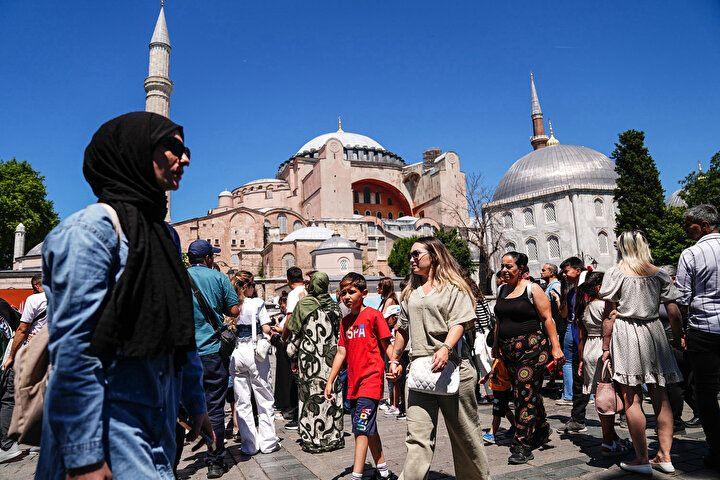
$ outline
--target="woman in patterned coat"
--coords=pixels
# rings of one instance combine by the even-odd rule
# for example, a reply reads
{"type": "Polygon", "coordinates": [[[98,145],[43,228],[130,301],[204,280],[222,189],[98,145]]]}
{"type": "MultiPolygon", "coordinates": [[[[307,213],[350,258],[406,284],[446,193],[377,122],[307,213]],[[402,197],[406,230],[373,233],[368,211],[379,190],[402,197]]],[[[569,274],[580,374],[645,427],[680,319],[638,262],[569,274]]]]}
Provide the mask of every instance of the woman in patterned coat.
{"type": "Polygon", "coordinates": [[[328,452],[344,447],[343,428],[343,411],[342,396],[339,382],[337,382],[335,394],[331,401],[325,401],[324,390],[330,372],[337,347],[339,323],[342,316],[339,306],[328,293],[329,281],[327,274],[318,271],[312,275],[307,291],[308,295],[297,304],[287,326],[292,334],[287,349],[287,354],[297,362],[300,407],[299,420],[299,432],[303,450],[312,453],[328,452]]]}

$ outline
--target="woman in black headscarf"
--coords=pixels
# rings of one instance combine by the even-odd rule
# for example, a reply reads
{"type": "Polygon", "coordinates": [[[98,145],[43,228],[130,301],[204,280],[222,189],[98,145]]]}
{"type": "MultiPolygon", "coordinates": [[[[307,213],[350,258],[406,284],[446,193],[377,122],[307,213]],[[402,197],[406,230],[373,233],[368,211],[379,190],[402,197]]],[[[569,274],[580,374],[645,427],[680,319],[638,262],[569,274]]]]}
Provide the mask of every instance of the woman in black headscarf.
{"type": "Polygon", "coordinates": [[[196,434],[201,426],[212,437],[202,389],[202,369],[195,351],[192,298],[187,275],[180,258],[176,232],[164,221],[167,211],[166,190],[176,190],[189,159],[182,128],[161,115],[137,111],[112,119],[97,130],[85,152],[83,172],[99,201],[68,217],[48,235],[43,245],[43,271],[45,290],[48,298],[50,373],[45,399],[41,453],[35,478],[74,478],[84,474],[94,478],[131,478],[156,478],[171,474],[175,457],[175,423],[180,400],[193,420],[196,434]]]}

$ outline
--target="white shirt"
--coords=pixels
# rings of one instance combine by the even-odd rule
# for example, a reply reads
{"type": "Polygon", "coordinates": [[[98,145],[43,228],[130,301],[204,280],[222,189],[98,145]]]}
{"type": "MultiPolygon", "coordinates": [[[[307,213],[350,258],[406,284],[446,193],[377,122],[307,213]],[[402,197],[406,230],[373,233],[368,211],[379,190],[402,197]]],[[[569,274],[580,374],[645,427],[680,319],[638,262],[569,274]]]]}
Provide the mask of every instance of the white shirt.
{"type": "Polygon", "coordinates": [[[29,337],[33,336],[40,329],[47,324],[47,315],[45,315],[39,320],[35,318],[47,309],[47,300],[45,292],[41,292],[29,296],[25,301],[23,310],[20,322],[31,324],[30,329],[28,333],[29,337]]]}
{"type": "Polygon", "coordinates": [[[252,325],[253,321],[261,326],[270,323],[271,320],[266,308],[263,299],[258,297],[251,298],[245,298],[243,302],[241,314],[237,318],[236,325],[252,325]]]}
{"type": "MultiPolygon", "coordinates": [[[[296,287],[291,291],[290,291],[287,298],[286,311],[288,315],[291,315],[298,302],[307,294],[306,290],[304,285],[296,287]]],[[[279,325],[280,327],[284,328],[287,316],[282,320],[279,325]]]]}

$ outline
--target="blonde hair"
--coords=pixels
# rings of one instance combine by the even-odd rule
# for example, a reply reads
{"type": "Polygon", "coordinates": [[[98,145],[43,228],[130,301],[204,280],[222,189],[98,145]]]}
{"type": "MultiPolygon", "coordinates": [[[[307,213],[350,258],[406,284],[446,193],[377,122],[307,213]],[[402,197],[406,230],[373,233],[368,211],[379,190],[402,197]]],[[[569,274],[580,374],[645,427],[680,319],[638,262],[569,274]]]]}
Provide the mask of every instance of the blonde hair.
{"type": "MultiPolygon", "coordinates": [[[[238,271],[234,276],[231,283],[232,283],[236,291],[238,298],[238,307],[242,313],[243,302],[246,297],[244,291],[245,286],[249,283],[253,282],[254,276],[251,272],[247,271],[238,271]]],[[[257,292],[255,289],[253,297],[257,297],[257,292]]]]}
{"type": "MultiPolygon", "coordinates": [[[[417,239],[414,243],[422,244],[426,249],[430,257],[431,263],[431,271],[434,279],[437,283],[440,291],[449,284],[453,285],[464,292],[474,300],[475,298],[474,292],[464,279],[461,269],[444,244],[434,237],[422,237],[417,239]]],[[[422,285],[422,276],[411,273],[410,278],[401,295],[402,300],[406,300],[412,292],[415,289],[422,285]]]]}
{"type": "Polygon", "coordinates": [[[617,241],[617,246],[619,254],[619,263],[624,265],[637,275],[646,275],[653,270],[653,261],[648,243],[642,232],[634,230],[621,233],[617,241]]]}

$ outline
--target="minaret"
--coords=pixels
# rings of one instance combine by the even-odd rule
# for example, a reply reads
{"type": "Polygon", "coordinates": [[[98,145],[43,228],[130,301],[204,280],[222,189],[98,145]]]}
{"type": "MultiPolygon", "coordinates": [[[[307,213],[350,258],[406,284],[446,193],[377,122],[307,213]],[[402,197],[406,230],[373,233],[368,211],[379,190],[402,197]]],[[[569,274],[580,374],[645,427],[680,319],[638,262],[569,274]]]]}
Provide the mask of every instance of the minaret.
{"type": "MultiPolygon", "coordinates": [[[[164,11],[164,0],[161,0],[161,7],[149,46],[149,65],[148,76],[145,80],[144,86],[146,93],[146,111],[156,113],[169,118],[169,102],[173,87],[173,83],[169,78],[170,51],[171,47],[164,11]]],[[[171,215],[171,193],[167,191],[167,212],[165,220],[170,223],[171,215]]]]}
{"type": "Polygon", "coordinates": [[[21,223],[17,225],[15,231],[14,244],[14,248],[13,261],[15,261],[18,257],[22,257],[25,253],[25,240],[26,230],[24,225],[21,223]]]}
{"type": "Polygon", "coordinates": [[[532,72],[530,76],[531,82],[531,115],[533,127],[533,135],[530,140],[532,146],[534,150],[545,147],[548,141],[548,137],[545,135],[542,110],[541,109],[534,81],[534,75],[532,72]]]}
{"type": "Polygon", "coordinates": [[[149,46],[149,69],[148,76],[145,80],[146,102],[146,111],[160,114],[169,118],[169,100],[173,85],[172,81],[169,78],[169,63],[171,46],[164,11],[164,1],[161,1],[161,6],[159,14],[149,46]]]}

